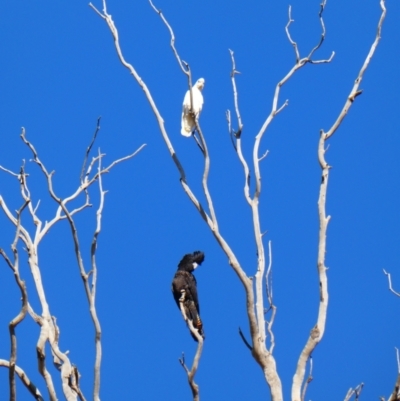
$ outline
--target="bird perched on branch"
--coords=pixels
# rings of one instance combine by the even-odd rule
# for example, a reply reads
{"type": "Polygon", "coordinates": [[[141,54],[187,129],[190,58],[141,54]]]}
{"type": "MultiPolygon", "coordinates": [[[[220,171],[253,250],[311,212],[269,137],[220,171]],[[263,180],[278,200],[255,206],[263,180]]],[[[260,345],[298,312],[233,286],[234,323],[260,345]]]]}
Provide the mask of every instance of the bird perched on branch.
{"type": "MultiPolygon", "coordinates": [[[[204,338],[203,325],[200,316],[200,311],[197,292],[197,281],[192,273],[204,260],[204,252],[196,251],[191,254],[186,254],[179,263],[177,271],[172,282],[172,289],[173,295],[179,309],[181,309],[180,304],[182,303],[183,308],[187,318],[192,321],[194,328],[197,329],[199,334],[204,338]]],[[[196,342],[198,341],[192,332],[191,334],[196,342]]]]}
{"type": "Polygon", "coordinates": [[[195,117],[198,118],[202,109],[203,103],[203,96],[201,92],[204,87],[205,82],[204,78],[199,78],[195,84],[192,88],[192,94],[193,106],[191,102],[190,90],[187,91],[184,98],[183,105],[181,123],[181,133],[183,136],[190,137],[192,133],[195,128],[195,117]]]}

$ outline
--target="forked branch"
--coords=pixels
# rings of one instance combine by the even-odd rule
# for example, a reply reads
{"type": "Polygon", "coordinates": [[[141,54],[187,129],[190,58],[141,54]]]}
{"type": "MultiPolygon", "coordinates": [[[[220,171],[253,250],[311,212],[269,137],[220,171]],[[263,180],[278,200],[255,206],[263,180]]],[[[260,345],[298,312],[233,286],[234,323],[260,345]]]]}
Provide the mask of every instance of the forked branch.
{"type": "Polygon", "coordinates": [[[344,401],[349,401],[354,395],[354,401],[358,401],[364,385],[364,383],[362,383],[353,389],[354,388],[351,388],[349,389],[344,399],[344,401]]]}
{"type": "Polygon", "coordinates": [[[183,353],[179,361],[181,365],[184,369],[187,375],[189,385],[192,391],[193,401],[200,401],[199,386],[195,383],[194,378],[197,371],[203,348],[204,340],[197,329],[193,325],[192,321],[187,317],[183,303],[183,299],[181,299],[179,304],[180,306],[181,313],[191,333],[197,340],[197,348],[195,356],[192,365],[191,369],[188,368],[185,361],[185,357],[183,353]]]}

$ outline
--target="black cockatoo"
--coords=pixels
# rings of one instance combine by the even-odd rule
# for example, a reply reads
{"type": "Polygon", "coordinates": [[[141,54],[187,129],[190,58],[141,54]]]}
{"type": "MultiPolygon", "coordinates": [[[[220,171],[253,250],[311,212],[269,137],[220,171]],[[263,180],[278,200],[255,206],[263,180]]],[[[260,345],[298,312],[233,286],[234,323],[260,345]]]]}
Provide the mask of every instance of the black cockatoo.
{"type": "MultiPolygon", "coordinates": [[[[197,281],[192,273],[204,260],[204,252],[196,251],[191,254],[186,254],[180,262],[179,261],[178,269],[172,281],[172,289],[173,295],[179,309],[180,309],[180,299],[182,302],[187,318],[191,320],[194,326],[198,331],[200,335],[204,338],[204,334],[202,322],[200,316],[200,311],[197,292],[197,281]]],[[[197,343],[198,339],[191,333],[192,336],[197,343]]]]}

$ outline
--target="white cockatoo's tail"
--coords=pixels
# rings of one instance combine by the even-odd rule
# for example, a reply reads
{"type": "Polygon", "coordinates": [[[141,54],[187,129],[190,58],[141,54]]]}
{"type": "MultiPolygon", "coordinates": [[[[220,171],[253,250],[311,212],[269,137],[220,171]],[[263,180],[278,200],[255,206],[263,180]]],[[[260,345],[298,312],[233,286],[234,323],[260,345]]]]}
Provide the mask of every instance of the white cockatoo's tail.
{"type": "MultiPolygon", "coordinates": [[[[181,122],[181,133],[183,136],[190,137],[195,127],[195,120],[193,116],[190,112],[191,108],[191,101],[190,90],[188,90],[185,95],[183,103],[182,115],[181,122]]],[[[192,110],[195,116],[198,118],[202,109],[203,103],[203,97],[201,92],[204,86],[205,82],[204,78],[199,78],[195,84],[192,88],[192,92],[193,104],[192,110]]]]}

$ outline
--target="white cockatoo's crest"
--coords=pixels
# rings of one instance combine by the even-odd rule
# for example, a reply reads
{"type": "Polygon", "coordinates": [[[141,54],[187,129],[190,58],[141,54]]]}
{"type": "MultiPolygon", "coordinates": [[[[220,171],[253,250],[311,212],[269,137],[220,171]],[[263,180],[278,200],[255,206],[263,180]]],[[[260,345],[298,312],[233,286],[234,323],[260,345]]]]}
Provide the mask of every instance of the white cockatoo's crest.
{"type": "MultiPolygon", "coordinates": [[[[190,137],[195,127],[195,120],[190,112],[191,108],[191,101],[190,90],[188,90],[185,95],[183,103],[182,115],[181,122],[181,133],[183,136],[190,137]]],[[[192,92],[193,104],[192,110],[196,117],[198,118],[202,109],[203,103],[203,97],[201,91],[203,89],[205,82],[204,78],[199,78],[195,84],[192,88],[192,92]]]]}

